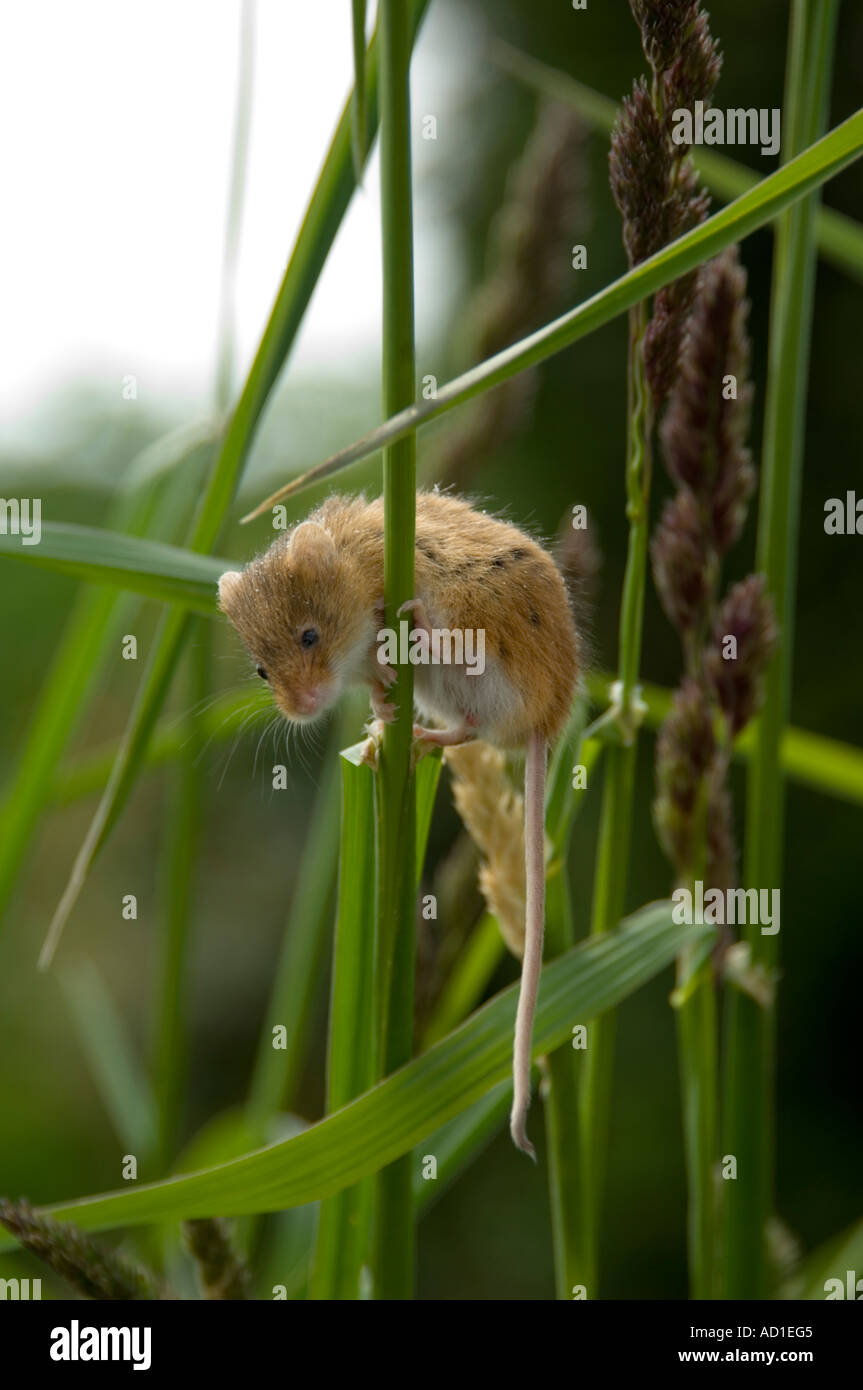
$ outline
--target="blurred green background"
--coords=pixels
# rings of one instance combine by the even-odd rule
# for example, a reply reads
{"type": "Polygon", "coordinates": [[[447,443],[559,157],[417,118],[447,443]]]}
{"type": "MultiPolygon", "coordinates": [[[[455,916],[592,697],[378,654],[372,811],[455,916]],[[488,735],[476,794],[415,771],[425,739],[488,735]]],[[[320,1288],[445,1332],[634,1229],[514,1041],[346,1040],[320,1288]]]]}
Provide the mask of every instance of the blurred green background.
{"type": "MultiPolygon", "coordinates": [[[[91,801],[55,810],[41,824],[0,942],[0,1193],[45,1202],[120,1186],[120,1146],[89,1071],[59,980],[82,959],[96,960],[142,1055],[147,1047],[158,861],[172,779],[160,771],[143,778],[87,885],[51,974],[36,973],[36,954],[95,805],[91,801]],[[119,903],[126,892],[138,896],[138,921],[123,921],[119,903]]],[[[806,1250],[861,1217],[863,1117],[859,1081],[859,983],[863,956],[860,885],[861,810],[793,785],[789,789],[781,948],[783,971],[779,1014],[778,1203],[781,1216],[806,1250]]],[[[290,791],[271,791],[269,751],[255,761],[257,730],[232,744],[216,741],[206,752],[208,815],[197,874],[190,971],[190,1083],[184,1119],[184,1140],[223,1109],[242,1103],[318,783],[326,733],[290,765],[290,791]]],[[[434,13],[435,43],[455,42],[465,26],[476,46],[475,82],[440,123],[433,159],[424,165],[426,207],[437,203],[458,232],[459,266],[469,288],[482,282],[492,221],[537,114],[536,98],[485,60],[483,42],[495,34],[617,100],[644,69],[637,31],[625,0],[592,4],[578,16],[557,0],[465,0],[434,13]]],[[[863,559],[860,538],[824,535],[824,502],[858,485],[863,286],[820,263],[808,400],[792,723],[802,728],[863,745],[863,654],[857,637],[863,559]]],[[[612,669],[626,536],[623,485],[626,325],[621,319],[544,367],[528,428],[471,470],[468,489],[550,536],[576,501],[586,503],[603,556],[593,627],[594,664],[612,669]]],[[[670,971],[621,1008],[602,1264],[602,1295],[614,1298],[681,1298],[686,1296],[683,1158],[670,971]]],[[[546,1298],[554,1296],[544,1167],[528,1170],[503,1132],[420,1224],[419,1295],[425,1298],[546,1298]]],[[[98,385],[74,382],[67,393],[43,403],[54,444],[2,450],[0,495],[42,495],[44,518],[101,524],[116,481],[142,444],[179,421],[170,407],[107,405],[98,385]]],[[[377,367],[362,359],[354,367],[295,384],[289,366],[261,429],[235,517],[293,468],[325,456],[369,427],[379,417],[377,367]]],[[[75,594],[74,582],[21,564],[2,563],[0,766],[7,777],[75,594]]],[[[725,55],[717,105],[781,107],[787,5],[716,0],[709,14],[725,55]]],[[[625,269],[618,220],[607,184],[607,137],[585,137],[584,226],[572,239],[588,246],[588,269],[570,273],[555,313],[600,288],[625,269]]],[[[629,906],[666,894],[671,881],[651,828],[653,735],[642,740],[629,906]]],[[[764,230],[741,248],[749,279],[756,405],[751,440],[756,463],[761,430],[772,236],[764,230]]],[[[73,747],[99,747],[122,731],[142,666],[117,658],[73,747]]],[[[848,2],[842,7],[830,124],[858,105],[863,8],[848,2]]],[[[644,679],[673,687],[681,667],[676,639],[650,590],[644,641],[644,679]]],[[[471,362],[470,335],[460,309],[437,342],[421,344],[419,369],[445,380],[471,362]]],[[[572,880],[579,928],[588,921],[599,783],[575,829],[572,880]]],[[[322,1113],[326,999],[324,979],[298,1107],[308,1119],[322,1113]]],[[[254,682],[232,632],[218,624],[213,693],[254,682]]],[[[433,826],[426,880],[449,851],[459,830],[444,776],[433,826]]],[[[858,164],[826,186],[826,204],[863,222],[863,185],[858,164]]],[[[231,525],[219,551],[242,561],[266,542],[266,523],[245,532],[231,525]]],[[[420,467],[460,424],[458,412],[420,436],[420,467]]],[[[731,579],[749,572],[754,551],[754,502],[748,527],[731,560],[731,579]]],[[[158,614],[147,603],[130,623],[143,653],[158,614]]],[[[749,149],[725,151],[764,174],[775,164],[749,149]]],[[[375,465],[348,474],[348,486],[376,486],[375,465]]],[[[516,962],[506,960],[491,991],[517,977],[516,962]]],[[[734,770],[738,828],[742,822],[742,772],[734,770]]],[[[653,500],[657,511],[668,488],[660,467],[653,500]]],[[[0,1274],[24,1270],[25,1262],[3,1258],[0,1274]]],[[[541,1145],[539,1105],[532,1120],[541,1145]]]]}

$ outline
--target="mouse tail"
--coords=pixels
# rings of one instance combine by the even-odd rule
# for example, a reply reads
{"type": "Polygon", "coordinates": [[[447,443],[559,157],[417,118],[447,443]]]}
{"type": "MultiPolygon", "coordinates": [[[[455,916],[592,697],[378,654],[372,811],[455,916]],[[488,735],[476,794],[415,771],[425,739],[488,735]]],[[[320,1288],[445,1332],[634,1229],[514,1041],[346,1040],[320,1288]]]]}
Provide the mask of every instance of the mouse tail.
{"type": "Polygon", "coordinates": [[[535,1009],[543,952],[545,900],[545,861],[544,816],[547,749],[545,737],[535,732],[528,740],[525,769],[524,824],[526,898],[525,907],[525,942],[515,1029],[513,1060],[513,1100],[510,1121],[511,1135],[515,1146],[535,1159],[535,1151],[526,1134],[526,1119],[530,1101],[531,1048],[535,1009]]]}

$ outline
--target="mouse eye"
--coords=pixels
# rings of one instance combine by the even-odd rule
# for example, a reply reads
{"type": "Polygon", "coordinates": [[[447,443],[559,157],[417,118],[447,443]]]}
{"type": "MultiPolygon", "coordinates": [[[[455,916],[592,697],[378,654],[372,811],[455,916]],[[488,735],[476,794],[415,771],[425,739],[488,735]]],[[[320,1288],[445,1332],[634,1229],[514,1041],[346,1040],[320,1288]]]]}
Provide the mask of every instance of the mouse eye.
{"type": "Polygon", "coordinates": [[[263,666],[259,664],[256,668],[257,673],[260,678],[265,681],[268,680],[268,676],[267,672],[263,666]]]}
{"type": "Polygon", "coordinates": [[[300,640],[303,647],[308,648],[315,646],[319,638],[318,630],[312,627],[306,629],[302,632],[300,640]]]}

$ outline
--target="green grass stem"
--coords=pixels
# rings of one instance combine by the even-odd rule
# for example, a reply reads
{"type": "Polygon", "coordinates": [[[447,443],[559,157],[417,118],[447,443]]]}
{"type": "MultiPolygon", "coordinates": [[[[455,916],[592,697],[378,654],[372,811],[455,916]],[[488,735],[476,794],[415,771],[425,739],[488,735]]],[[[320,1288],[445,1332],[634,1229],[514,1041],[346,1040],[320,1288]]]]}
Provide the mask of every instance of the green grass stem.
{"type": "MultiPolygon", "coordinates": [[[[641,304],[630,314],[629,368],[628,372],[629,394],[626,489],[629,536],[620,613],[619,650],[622,722],[628,730],[627,742],[612,745],[607,751],[591,918],[591,935],[601,936],[621,920],[625,907],[635,776],[637,727],[631,715],[639,671],[648,552],[651,469],[649,392],[645,376],[643,346],[647,317],[647,304],[641,304]]],[[[588,1299],[598,1297],[598,1249],[610,1116],[616,1019],[612,1013],[590,1024],[579,1095],[579,1118],[581,1145],[582,1222],[581,1267],[572,1281],[585,1286],[588,1299]]]]}
{"type": "MultiPolygon", "coordinates": [[[[748,777],[744,869],[745,883],[764,888],[780,888],[782,882],[785,796],[781,749],[789,718],[793,649],[800,502],[816,257],[816,198],[814,194],[785,211],[777,226],[774,254],[767,383],[756,565],[767,577],[780,632],[779,649],[768,668],[763,709],[756,727],[748,777]]],[[[736,1298],[764,1297],[767,1287],[765,1233],[773,1202],[774,1134],[775,1006],[763,1007],[733,988],[728,993],[724,1149],[736,1156],[739,1176],[725,1191],[725,1296],[736,1298]]],[[[835,0],[795,0],[791,13],[785,95],[783,155],[787,168],[800,151],[817,138],[827,123],[838,5],[835,0]]],[[[750,923],[746,931],[754,964],[773,971],[778,959],[778,940],[750,923]]]]}
{"type": "MultiPolygon", "coordinates": [[[[492,59],[500,68],[547,98],[568,104],[597,130],[610,135],[619,111],[618,103],[568,75],[501,41],[495,41],[491,51],[492,59]]],[[[816,209],[815,234],[821,258],[859,281],[863,281],[863,227],[853,219],[829,209],[816,209]]],[[[693,150],[694,162],[705,184],[714,195],[727,201],[738,198],[758,184],[758,175],[744,165],[712,149],[700,148],[693,150]]]]}
{"type": "MultiPolygon", "coordinates": [[[[413,1051],[416,913],[415,864],[416,808],[412,772],[413,669],[407,664],[400,666],[390,697],[398,710],[395,722],[385,726],[376,781],[376,997],[380,1035],[380,1071],[383,1076],[408,1062],[413,1051]]],[[[414,306],[412,220],[410,71],[411,38],[407,12],[400,0],[381,0],[379,19],[381,54],[381,190],[383,257],[383,410],[387,416],[413,401],[415,385],[414,306]]],[[[416,465],[415,438],[410,436],[383,451],[385,625],[397,630],[399,605],[414,596],[414,562],[416,465]]],[[[413,1297],[415,1248],[411,1159],[407,1154],[380,1173],[376,1190],[373,1284],[375,1298],[389,1299],[413,1297]]]]}

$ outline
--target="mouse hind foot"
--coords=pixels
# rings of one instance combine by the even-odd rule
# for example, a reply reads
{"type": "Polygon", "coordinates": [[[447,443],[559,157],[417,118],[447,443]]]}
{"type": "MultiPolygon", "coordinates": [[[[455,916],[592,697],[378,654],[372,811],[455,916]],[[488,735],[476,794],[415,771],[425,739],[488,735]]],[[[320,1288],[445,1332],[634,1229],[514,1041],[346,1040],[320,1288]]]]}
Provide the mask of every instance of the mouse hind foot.
{"type": "Polygon", "coordinates": [[[442,747],[455,746],[472,741],[477,737],[477,720],[472,716],[466,716],[460,723],[450,728],[444,729],[428,728],[416,723],[413,728],[413,736],[417,742],[442,747]]]}
{"type": "Polygon", "coordinates": [[[477,737],[475,722],[469,716],[459,724],[447,729],[427,728],[419,724],[413,725],[413,766],[436,748],[443,748],[457,746],[473,741],[477,737]]]}

